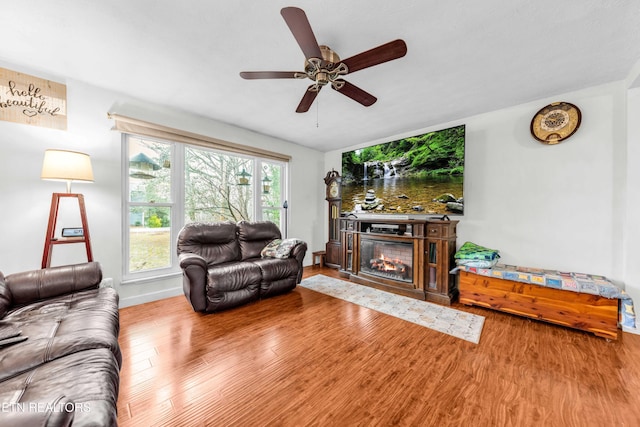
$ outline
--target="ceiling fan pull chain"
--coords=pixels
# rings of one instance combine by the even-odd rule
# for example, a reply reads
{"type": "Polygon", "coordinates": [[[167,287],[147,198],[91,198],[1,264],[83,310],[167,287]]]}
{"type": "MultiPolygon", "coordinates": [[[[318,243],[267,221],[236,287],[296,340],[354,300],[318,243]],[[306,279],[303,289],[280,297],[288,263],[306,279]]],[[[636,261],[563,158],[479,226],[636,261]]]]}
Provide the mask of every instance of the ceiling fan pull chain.
{"type": "Polygon", "coordinates": [[[316,102],[316,127],[319,128],[319,98],[316,102]]]}

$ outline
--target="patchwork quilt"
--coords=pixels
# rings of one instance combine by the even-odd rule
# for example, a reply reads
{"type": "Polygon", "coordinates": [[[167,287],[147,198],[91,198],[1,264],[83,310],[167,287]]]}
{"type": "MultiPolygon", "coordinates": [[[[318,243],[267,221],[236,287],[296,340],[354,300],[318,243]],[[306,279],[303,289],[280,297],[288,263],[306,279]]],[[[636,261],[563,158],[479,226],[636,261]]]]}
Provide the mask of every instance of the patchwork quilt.
{"type": "Polygon", "coordinates": [[[616,298],[620,300],[620,320],[622,325],[635,328],[635,314],[633,301],[627,293],[605,277],[597,275],[522,267],[503,264],[496,264],[490,268],[475,267],[470,265],[459,265],[453,269],[452,273],[462,270],[480,275],[498,278],[559,289],[602,296],[611,299],[616,298]]]}

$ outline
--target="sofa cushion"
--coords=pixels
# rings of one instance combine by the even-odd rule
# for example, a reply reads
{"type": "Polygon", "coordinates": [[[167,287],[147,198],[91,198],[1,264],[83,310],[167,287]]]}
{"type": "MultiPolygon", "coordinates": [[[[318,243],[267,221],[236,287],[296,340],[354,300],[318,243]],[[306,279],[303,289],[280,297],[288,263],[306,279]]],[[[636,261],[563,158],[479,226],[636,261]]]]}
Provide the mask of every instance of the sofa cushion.
{"type": "Polygon", "coordinates": [[[99,288],[61,296],[19,307],[9,311],[2,322],[11,325],[21,330],[21,336],[27,336],[28,340],[3,348],[0,352],[0,381],[38,367],[50,361],[71,354],[94,348],[106,348],[112,353],[117,362],[121,363],[121,355],[118,343],[119,322],[118,313],[118,295],[113,288],[99,288]]]}
{"type": "Polygon", "coordinates": [[[292,276],[296,278],[299,268],[297,260],[293,258],[282,259],[276,258],[261,258],[252,260],[251,262],[260,268],[261,279],[261,283],[266,283],[292,276]]]}
{"type": "Polygon", "coordinates": [[[185,253],[191,253],[196,254],[204,258],[209,265],[216,265],[238,260],[240,259],[240,248],[237,239],[237,227],[235,223],[229,222],[223,222],[219,223],[192,223],[186,224],[180,232],[178,237],[177,248],[178,254],[185,253]]]}
{"type": "Polygon", "coordinates": [[[11,289],[12,305],[21,305],[79,291],[98,287],[102,279],[102,271],[99,262],[88,262],[80,264],[60,266],[11,274],[6,277],[6,284],[11,289]]]}
{"type": "Polygon", "coordinates": [[[208,277],[206,289],[207,305],[207,311],[213,311],[222,310],[228,308],[257,299],[260,285],[262,277],[260,268],[255,264],[248,262],[234,262],[210,267],[208,271],[208,277]]]}
{"type": "MultiPolygon", "coordinates": [[[[62,395],[70,402],[74,403],[73,426],[117,426],[116,400],[118,395],[119,375],[118,362],[110,350],[102,348],[95,348],[67,355],[0,382],[0,406],[7,409],[14,408],[19,409],[21,404],[28,409],[30,404],[46,405],[62,395]]],[[[32,424],[9,424],[13,425],[34,425],[32,424]]]]}
{"type": "Polygon", "coordinates": [[[250,261],[259,267],[261,271],[262,279],[260,286],[260,294],[261,298],[277,295],[291,290],[296,287],[299,268],[298,261],[294,258],[281,259],[277,258],[263,258],[250,261]]]}
{"type": "Polygon", "coordinates": [[[279,229],[275,223],[268,221],[257,221],[255,222],[241,221],[238,224],[238,238],[240,246],[242,260],[254,258],[259,258],[261,252],[267,244],[276,239],[281,239],[281,234],[279,229]]]}

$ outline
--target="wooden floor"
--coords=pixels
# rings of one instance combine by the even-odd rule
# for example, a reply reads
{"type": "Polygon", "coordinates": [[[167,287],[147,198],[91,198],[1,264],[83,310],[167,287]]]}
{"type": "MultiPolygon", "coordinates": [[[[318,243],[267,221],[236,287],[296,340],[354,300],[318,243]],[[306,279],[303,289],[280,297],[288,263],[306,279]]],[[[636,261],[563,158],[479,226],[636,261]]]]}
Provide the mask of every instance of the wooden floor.
{"type": "MultiPolygon", "coordinates": [[[[484,309],[453,305],[457,308],[487,317],[479,346],[441,333],[299,287],[290,293],[218,314],[195,314],[183,296],[122,309],[120,340],[124,357],[118,405],[120,426],[347,426],[351,425],[462,426],[640,426],[640,336],[621,332],[619,341],[610,341],[581,332],[484,309]]],[[[337,277],[336,270],[306,267],[305,277],[320,273],[337,277]]]]}

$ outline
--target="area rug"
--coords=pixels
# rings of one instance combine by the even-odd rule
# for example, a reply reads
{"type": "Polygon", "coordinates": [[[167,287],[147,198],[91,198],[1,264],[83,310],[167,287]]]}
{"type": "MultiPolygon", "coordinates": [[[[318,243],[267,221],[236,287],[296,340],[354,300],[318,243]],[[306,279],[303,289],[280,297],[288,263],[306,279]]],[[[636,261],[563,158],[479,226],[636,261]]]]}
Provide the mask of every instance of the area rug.
{"type": "Polygon", "coordinates": [[[484,317],[432,303],[411,298],[329,277],[322,275],[316,275],[302,280],[300,286],[380,312],[423,326],[448,335],[478,344],[484,321],[484,317]]]}

